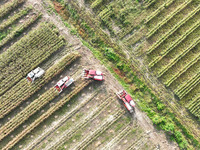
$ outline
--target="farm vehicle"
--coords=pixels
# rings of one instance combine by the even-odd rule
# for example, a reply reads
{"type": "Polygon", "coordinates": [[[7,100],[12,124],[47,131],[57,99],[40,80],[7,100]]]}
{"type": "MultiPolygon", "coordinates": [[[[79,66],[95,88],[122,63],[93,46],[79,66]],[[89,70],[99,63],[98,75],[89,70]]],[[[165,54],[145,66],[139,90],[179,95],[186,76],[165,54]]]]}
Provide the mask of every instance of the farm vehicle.
{"type": "Polygon", "coordinates": [[[45,72],[42,68],[38,67],[37,68],[33,70],[27,74],[26,79],[32,83],[33,83],[35,79],[41,77],[45,72]]]}

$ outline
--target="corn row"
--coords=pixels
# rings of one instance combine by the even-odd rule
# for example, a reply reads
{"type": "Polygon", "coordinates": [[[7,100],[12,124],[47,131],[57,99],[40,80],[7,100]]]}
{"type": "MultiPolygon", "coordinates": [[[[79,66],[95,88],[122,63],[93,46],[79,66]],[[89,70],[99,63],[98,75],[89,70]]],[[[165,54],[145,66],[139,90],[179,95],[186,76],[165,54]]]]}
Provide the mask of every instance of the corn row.
{"type": "Polygon", "coordinates": [[[97,15],[104,21],[109,20],[107,19],[111,16],[113,12],[111,8],[109,7],[107,8],[106,8],[97,15]]]}
{"type": "Polygon", "coordinates": [[[160,56],[155,57],[149,64],[150,69],[151,68],[156,64],[171,51],[176,47],[189,35],[194,31],[200,26],[200,20],[196,23],[188,30],[176,40],[171,44],[169,45],[167,49],[162,51],[160,54],[160,56]]]}
{"type": "Polygon", "coordinates": [[[85,118],[80,120],[76,125],[72,126],[74,127],[70,129],[65,131],[58,139],[55,140],[57,141],[52,144],[54,145],[49,144],[47,148],[46,149],[52,148],[50,149],[56,149],[61,145],[68,139],[72,137],[78,130],[83,128],[90,122],[96,118],[102,111],[106,109],[109,104],[110,104],[112,100],[113,102],[113,99],[107,99],[86,116],[85,118]]]}
{"type": "Polygon", "coordinates": [[[23,110],[14,117],[3,126],[0,129],[0,140],[1,140],[9,134],[14,130],[20,125],[24,122],[31,116],[35,113],[52,100],[59,94],[53,87],[47,91],[38,98],[35,100],[30,104],[23,110]]]}
{"type": "MultiPolygon", "coordinates": [[[[29,133],[36,127],[51,115],[57,110],[60,108],[74,96],[77,94],[92,81],[90,80],[91,81],[87,81],[83,82],[78,86],[71,92],[66,96],[59,101],[54,105],[51,107],[43,114],[32,123],[24,130],[20,133],[7,144],[3,149],[3,150],[7,150],[10,149],[19,141],[26,135],[29,133]]],[[[54,90],[55,92],[55,89],[54,90]]]]}
{"type": "Polygon", "coordinates": [[[29,84],[26,79],[23,79],[21,80],[14,86],[2,96],[0,98],[1,99],[0,106],[0,118],[2,118],[7,114],[32,95],[40,89],[47,83],[55,76],[60,73],[69,65],[79,57],[80,57],[80,55],[76,53],[71,54],[67,55],[63,58],[57,63],[48,69],[42,78],[35,81],[34,84],[29,84]]]}
{"type": "Polygon", "coordinates": [[[185,66],[179,71],[175,74],[168,80],[165,82],[164,83],[167,87],[171,85],[171,83],[177,79],[180,75],[187,71],[188,67],[189,68],[194,64],[200,59],[200,54],[198,54],[198,56],[192,59],[194,60],[190,61],[190,63],[189,63],[185,66]]]}
{"type": "Polygon", "coordinates": [[[177,14],[182,10],[190,3],[193,1],[191,0],[187,1],[186,1],[181,5],[176,8],[175,11],[174,11],[170,14],[163,20],[157,24],[154,28],[147,33],[146,37],[149,38],[155,34],[160,28],[170,20],[177,14]]]}
{"type": "Polygon", "coordinates": [[[157,73],[157,77],[160,77],[168,70],[182,58],[186,55],[187,55],[187,53],[198,45],[200,41],[200,37],[198,37],[190,46],[185,49],[176,57],[174,57],[172,61],[167,65],[160,69],[162,70],[157,73]]]}
{"type": "Polygon", "coordinates": [[[102,0],[95,0],[91,5],[92,10],[93,9],[99,5],[104,1],[102,0]]]}
{"type": "Polygon", "coordinates": [[[147,8],[154,4],[157,0],[150,0],[145,4],[144,8],[147,8]]]}
{"type": "Polygon", "coordinates": [[[168,7],[176,0],[170,0],[166,2],[162,5],[155,11],[149,16],[148,17],[145,21],[144,23],[146,24],[154,18],[163,10],[167,7],[168,7]]]}
{"type": "Polygon", "coordinates": [[[131,132],[131,128],[129,124],[123,129],[122,130],[118,135],[117,135],[103,147],[101,150],[109,150],[110,149],[120,141],[131,132]]]}
{"type": "Polygon", "coordinates": [[[191,79],[180,86],[174,91],[176,95],[179,95],[177,96],[181,99],[187,94],[198,84],[199,84],[200,80],[200,72],[199,72],[192,77],[191,78],[191,79]]]}
{"type": "Polygon", "coordinates": [[[4,17],[4,16],[10,12],[12,10],[20,5],[26,1],[27,0],[14,0],[10,2],[9,2],[2,6],[1,5],[0,12],[0,18],[4,17]]]}
{"type": "Polygon", "coordinates": [[[28,8],[23,9],[16,14],[13,15],[13,16],[6,20],[2,23],[0,25],[0,31],[4,30],[5,28],[9,26],[17,20],[23,16],[26,16],[24,15],[28,14],[28,12],[33,8],[30,7],[26,7],[28,8]]]}
{"type": "Polygon", "coordinates": [[[54,52],[61,48],[65,44],[63,40],[56,35],[52,30],[45,25],[44,25],[38,29],[27,36],[23,37],[23,38],[8,49],[7,51],[0,55],[0,71],[1,69],[0,80],[1,83],[0,88],[0,96],[4,93],[22,78],[29,72],[36,67],[45,60],[54,52]]]}
{"type": "Polygon", "coordinates": [[[90,143],[94,140],[105,131],[116,121],[125,113],[121,110],[119,110],[113,115],[108,117],[96,130],[87,136],[85,137],[84,138],[80,143],[73,148],[71,149],[74,150],[78,150],[86,148],[90,143]]]}
{"type": "Polygon", "coordinates": [[[32,24],[34,23],[40,18],[41,14],[38,14],[34,16],[18,27],[4,38],[0,43],[0,48],[2,47],[10,41],[21,33],[32,24]]]}
{"type": "Polygon", "coordinates": [[[200,94],[198,93],[187,106],[188,110],[194,115],[195,115],[195,116],[200,118],[200,94]]]}
{"type": "Polygon", "coordinates": [[[149,54],[153,51],[159,46],[171,35],[179,28],[184,24],[190,19],[198,12],[199,12],[200,8],[200,5],[196,8],[189,14],[178,23],[169,31],[166,33],[156,42],[147,50],[147,54],[149,54]]]}
{"type": "Polygon", "coordinates": [[[98,91],[97,91],[93,93],[89,98],[85,100],[77,106],[72,110],[65,116],[58,120],[60,121],[58,123],[54,125],[54,123],[51,127],[51,128],[46,131],[45,131],[37,138],[33,141],[32,141],[30,145],[27,145],[25,149],[27,150],[31,150],[32,149],[46,137],[56,130],[59,127],[67,120],[73,116],[75,114],[83,107],[95,97],[98,93],[98,91]]]}

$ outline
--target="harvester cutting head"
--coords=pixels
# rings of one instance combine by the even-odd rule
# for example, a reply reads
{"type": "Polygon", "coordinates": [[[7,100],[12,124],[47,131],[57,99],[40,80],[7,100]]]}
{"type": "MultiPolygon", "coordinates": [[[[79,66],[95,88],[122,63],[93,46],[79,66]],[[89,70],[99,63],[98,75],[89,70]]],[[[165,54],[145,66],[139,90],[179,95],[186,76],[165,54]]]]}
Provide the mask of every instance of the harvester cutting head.
{"type": "Polygon", "coordinates": [[[119,97],[118,98],[122,100],[124,105],[128,110],[131,114],[132,113],[134,112],[135,103],[131,97],[125,90],[122,90],[118,92],[115,94],[119,97]]]}
{"type": "Polygon", "coordinates": [[[54,86],[56,90],[60,93],[64,90],[63,89],[68,87],[74,82],[73,78],[71,78],[67,76],[57,82],[55,86],[54,86]]]}
{"type": "Polygon", "coordinates": [[[45,72],[42,68],[38,67],[37,68],[28,73],[26,77],[27,80],[33,83],[35,79],[41,77],[45,72]]]}
{"type": "Polygon", "coordinates": [[[102,72],[100,71],[85,69],[83,69],[82,77],[86,79],[91,79],[100,81],[104,80],[104,76],[102,72]]]}

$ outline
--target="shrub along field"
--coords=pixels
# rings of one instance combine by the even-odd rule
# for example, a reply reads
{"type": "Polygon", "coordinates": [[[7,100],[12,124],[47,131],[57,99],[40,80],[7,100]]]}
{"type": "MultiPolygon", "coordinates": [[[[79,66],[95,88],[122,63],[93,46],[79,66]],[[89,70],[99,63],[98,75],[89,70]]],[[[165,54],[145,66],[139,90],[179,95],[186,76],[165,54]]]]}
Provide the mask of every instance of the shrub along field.
{"type": "Polygon", "coordinates": [[[62,0],[45,0],[41,1],[21,0],[1,1],[0,12],[0,149],[6,150],[11,149],[94,149],[173,149],[178,147],[182,149],[200,149],[200,130],[199,125],[200,111],[199,86],[200,77],[199,72],[200,66],[199,62],[200,2],[196,0],[109,0],[76,0],[72,1],[62,0]],[[123,88],[126,89],[136,101],[136,114],[130,115],[114,93],[123,88]],[[82,68],[100,69],[106,74],[104,83],[81,79],[82,68]],[[57,81],[67,75],[74,78],[75,82],[60,94],[54,87],[57,81]],[[32,70],[39,66],[45,70],[45,75],[30,84],[25,77],[32,70]]]}

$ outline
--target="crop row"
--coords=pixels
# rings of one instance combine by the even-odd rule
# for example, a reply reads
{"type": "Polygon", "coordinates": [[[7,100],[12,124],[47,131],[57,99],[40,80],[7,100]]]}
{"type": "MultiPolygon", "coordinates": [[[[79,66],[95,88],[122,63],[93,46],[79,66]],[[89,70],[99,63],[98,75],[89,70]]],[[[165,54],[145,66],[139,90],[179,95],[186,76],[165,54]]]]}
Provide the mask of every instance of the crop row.
{"type": "Polygon", "coordinates": [[[154,18],[163,10],[167,7],[168,7],[176,0],[170,0],[168,1],[163,4],[155,11],[149,16],[148,17],[145,21],[144,23],[146,24],[154,18]]]}
{"type": "Polygon", "coordinates": [[[10,25],[23,16],[25,16],[27,13],[28,15],[28,13],[32,8],[33,7],[28,7],[24,9],[23,9],[16,14],[15,14],[11,17],[0,24],[0,31],[4,30],[4,29],[10,25]]]}
{"type": "Polygon", "coordinates": [[[27,0],[14,0],[10,2],[9,2],[2,6],[1,5],[0,12],[0,18],[4,17],[4,16],[10,12],[12,10],[25,2],[27,0]]]}
{"type": "Polygon", "coordinates": [[[60,136],[56,140],[53,144],[52,146],[50,143],[46,149],[56,149],[61,145],[68,139],[72,137],[78,130],[83,128],[90,122],[96,118],[102,111],[106,109],[109,104],[114,100],[112,99],[113,100],[107,99],[102,103],[86,116],[74,125],[73,126],[71,129],[67,130],[60,136]]]}
{"type": "Polygon", "coordinates": [[[176,40],[171,44],[169,44],[167,49],[163,50],[162,51],[160,54],[160,56],[155,57],[149,64],[150,69],[151,68],[157,63],[171,51],[176,47],[185,39],[186,39],[186,37],[199,27],[200,23],[200,20],[196,23],[188,30],[183,34],[176,40]]]}
{"type": "Polygon", "coordinates": [[[52,100],[59,94],[55,89],[54,87],[53,87],[40,96],[31,103],[24,109],[20,112],[4,125],[0,128],[0,140],[1,140],[14,130],[20,125],[24,122],[32,115],[35,113],[52,100]]]}
{"type": "MultiPolygon", "coordinates": [[[[76,95],[85,87],[90,83],[93,81],[90,81],[92,80],[83,82],[80,84],[71,92],[66,96],[59,101],[54,105],[52,106],[43,114],[32,123],[24,130],[11,140],[3,149],[3,150],[7,150],[10,149],[26,135],[29,133],[36,127],[51,115],[60,108],[73,97],[76,95]]],[[[55,89],[54,90],[55,92],[55,89]]]]}
{"type": "Polygon", "coordinates": [[[162,69],[161,67],[161,72],[160,70],[157,74],[158,77],[160,77],[168,70],[182,58],[186,55],[187,55],[187,53],[198,45],[200,41],[200,37],[198,37],[192,44],[181,52],[178,56],[174,57],[172,61],[167,65],[165,65],[162,69]]]}
{"type": "Polygon", "coordinates": [[[20,25],[4,38],[0,43],[0,48],[1,48],[10,41],[21,34],[22,34],[22,32],[26,29],[32,24],[36,22],[41,16],[41,14],[36,14],[38,15],[35,15],[21,25],[20,25]]]}
{"type": "Polygon", "coordinates": [[[149,38],[155,34],[160,28],[170,20],[183,9],[190,3],[193,1],[191,0],[185,2],[184,3],[176,8],[175,11],[174,11],[168,15],[165,19],[160,22],[151,30],[147,33],[146,37],[149,38]]]}
{"type": "Polygon", "coordinates": [[[129,124],[117,135],[109,142],[100,150],[104,150],[111,149],[111,147],[113,147],[115,145],[126,136],[131,132],[131,128],[129,124]]]}
{"type": "Polygon", "coordinates": [[[108,20],[108,18],[112,15],[113,11],[112,11],[111,7],[108,7],[106,8],[99,13],[98,16],[104,21],[108,20]]]}
{"type": "Polygon", "coordinates": [[[26,100],[32,95],[40,89],[47,83],[55,76],[62,72],[64,69],[79,57],[80,57],[80,55],[76,53],[71,54],[64,56],[62,59],[47,70],[43,77],[35,81],[34,84],[29,84],[25,78],[21,80],[8,91],[2,96],[0,98],[1,99],[0,106],[0,118],[2,118],[12,110],[18,106],[24,101],[26,100]]]}
{"type": "Polygon", "coordinates": [[[197,94],[187,106],[188,110],[194,115],[195,115],[195,116],[200,118],[200,94],[197,94]]]}
{"type": "Polygon", "coordinates": [[[74,115],[83,107],[91,101],[98,93],[98,91],[95,91],[90,97],[82,102],[74,108],[60,119],[59,120],[56,124],[53,124],[50,128],[49,127],[47,131],[43,131],[43,133],[37,138],[28,145],[27,145],[25,149],[27,150],[31,150],[38,144],[46,137],[56,130],[57,129],[65,122],[74,115]]]}
{"type": "Polygon", "coordinates": [[[187,71],[187,69],[191,67],[193,64],[197,63],[197,62],[200,58],[200,54],[198,54],[195,58],[191,59],[193,60],[191,61],[186,65],[182,68],[181,67],[180,71],[176,72],[170,79],[164,82],[164,83],[167,87],[171,85],[171,83],[177,79],[180,75],[187,71]]]}
{"type": "Polygon", "coordinates": [[[93,9],[99,5],[104,1],[102,0],[95,0],[91,5],[92,10],[93,9]]]}
{"type": "Polygon", "coordinates": [[[65,45],[64,41],[59,37],[47,26],[43,24],[42,26],[27,36],[25,36],[22,38],[8,49],[7,51],[0,55],[0,71],[1,69],[0,80],[1,83],[0,88],[0,95],[1,95],[5,92],[21,79],[30,71],[36,67],[45,60],[53,53],[65,45]]]}
{"type": "Polygon", "coordinates": [[[85,148],[94,140],[105,131],[116,121],[124,114],[124,111],[120,110],[119,109],[116,113],[111,116],[108,117],[97,129],[87,136],[85,137],[84,138],[79,144],[75,145],[76,146],[72,148],[72,150],[83,149],[85,148]]]}
{"type": "Polygon", "coordinates": [[[149,7],[155,3],[156,3],[157,0],[148,0],[147,3],[146,2],[144,8],[148,8],[149,7]]]}
{"type": "Polygon", "coordinates": [[[182,84],[175,89],[174,91],[177,96],[181,99],[188,93],[198,84],[199,84],[200,80],[200,72],[199,72],[192,77],[191,78],[191,79],[187,81],[183,84],[182,84]]]}
{"type": "Polygon", "coordinates": [[[153,51],[159,46],[171,35],[179,28],[184,24],[196,14],[200,9],[200,5],[191,12],[184,18],[179,22],[172,28],[171,29],[171,30],[166,33],[156,42],[147,50],[147,54],[149,54],[153,51]]]}

